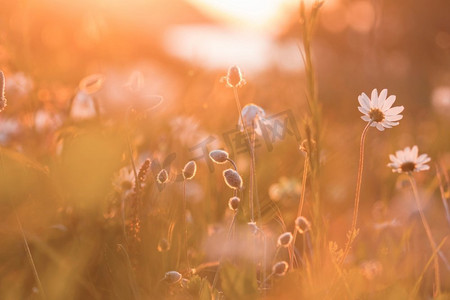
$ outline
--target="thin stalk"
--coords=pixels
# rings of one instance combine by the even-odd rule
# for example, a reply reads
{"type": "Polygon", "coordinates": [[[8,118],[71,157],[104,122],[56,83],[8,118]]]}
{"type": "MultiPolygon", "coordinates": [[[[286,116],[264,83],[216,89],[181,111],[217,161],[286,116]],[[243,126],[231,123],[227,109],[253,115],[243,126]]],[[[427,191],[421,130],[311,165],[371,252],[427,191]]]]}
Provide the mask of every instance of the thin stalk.
{"type": "Polygon", "coordinates": [[[302,216],[302,212],[304,204],[305,197],[306,183],[309,165],[309,157],[308,153],[306,153],[304,163],[304,168],[302,178],[302,185],[301,196],[298,209],[297,216],[298,217],[302,216]]]}
{"type": "Polygon", "coordinates": [[[33,273],[41,295],[41,298],[45,300],[47,299],[46,293],[45,292],[41,281],[35,265],[27,239],[21,223],[19,218],[16,212],[15,213],[16,219],[18,223],[24,243],[25,248],[26,252],[28,258],[33,271],[33,273]]]}
{"type": "MultiPolygon", "coordinates": [[[[247,142],[249,146],[250,153],[252,160],[251,167],[253,163],[254,151],[247,128],[245,120],[243,117],[238,93],[237,88],[238,87],[233,87],[233,92],[236,104],[238,111],[238,113],[241,119],[247,142]]],[[[249,194],[249,203],[251,215],[251,222],[254,222],[254,211],[253,192],[252,194],[253,188],[253,184],[252,186],[253,180],[252,181],[253,176],[253,172],[251,169],[250,176],[250,180],[251,184],[249,194]]]]}
{"type": "MultiPolygon", "coordinates": [[[[219,265],[217,270],[215,274],[211,290],[214,291],[215,287],[217,284],[218,276],[221,266],[225,253],[223,253],[219,260],[219,265]]],[[[227,237],[226,241],[228,242],[230,240],[232,231],[237,217],[237,212],[239,211],[236,211],[231,222],[227,233],[227,237]]]]}
{"type": "Polygon", "coordinates": [[[442,178],[440,173],[441,173],[439,166],[436,163],[436,173],[439,183],[439,188],[443,205],[445,209],[445,213],[448,224],[450,225],[450,212],[449,208],[445,194],[444,186],[442,178]]]}
{"type": "Polygon", "coordinates": [[[357,221],[359,206],[361,186],[363,169],[364,165],[364,145],[366,136],[369,128],[372,122],[368,122],[363,131],[361,136],[360,145],[359,163],[357,179],[353,214],[352,223],[348,238],[339,266],[342,266],[349,252],[352,243],[355,238],[354,236],[356,229],[357,221]]]}
{"type": "Polygon", "coordinates": [[[187,231],[186,214],[186,180],[183,180],[183,204],[182,219],[182,223],[184,234],[184,243],[186,262],[187,266],[189,273],[191,269],[190,267],[188,253],[188,245],[187,241],[188,237],[187,231]]]}
{"type": "MultiPolygon", "coordinates": [[[[309,165],[309,157],[308,152],[306,152],[304,164],[304,168],[302,178],[302,182],[301,195],[299,205],[298,207],[297,218],[301,216],[304,204],[306,189],[306,184],[309,165]]],[[[291,246],[290,246],[292,251],[294,251],[297,233],[297,229],[295,228],[294,232],[293,239],[291,246]]],[[[292,271],[293,267],[293,257],[291,257],[290,262],[290,268],[292,271]]]]}
{"type": "Polygon", "coordinates": [[[237,171],[237,167],[235,163],[232,159],[228,158],[225,160],[229,161],[232,165],[235,171],[237,171]]]}
{"type": "MultiPolygon", "coordinates": [[[[434,241],[430,227],[426,219],[422,208],[420,203],[418,191],[416,182],[410,171],[408,177],[413,191],[414,197],[421,219],[423,225],[428,239],[431,247],[434,252],[437,252],[437,246],[435,241],[434,241]]],[[[433,292],[435,298],[441,293],[441,284],[439,268],[438,256],[435,256],[434,259],[435,283],[435,288],[433,292]]]]}

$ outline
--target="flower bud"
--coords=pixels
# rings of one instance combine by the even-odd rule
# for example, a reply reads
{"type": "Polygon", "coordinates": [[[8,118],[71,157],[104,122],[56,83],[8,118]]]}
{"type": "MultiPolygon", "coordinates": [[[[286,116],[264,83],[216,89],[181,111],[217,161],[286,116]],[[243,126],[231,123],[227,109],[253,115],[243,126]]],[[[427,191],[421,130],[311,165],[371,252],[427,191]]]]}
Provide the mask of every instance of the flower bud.
{"type": "Polygon", "coordinates": [[[277,243],[278,247],[282,247],[286,248],[291,244],[293,240],[293,236],[291,232],[286,232],[282,234],[278,237],[277,243]]]}
{"type": "Polygon", "coordinates": [[[163,184],[167,182],[168,180],[168,174],[166,170],[164,169],[162,169],[157,175],[157,181],[159,184],[163,184]]]}
{"type": "Polygon", "coordinates": [[[230,188],[235,189],[241,189],[243,184],[242,178],[241,177],[237,171],[230,169],[228,169],[223,172],[223,175],[226,183],[230,188]]]}
{"type": "Polygon", "coordinates": [[[170,272],[166,272],[164,278],[165,281],[170,284],[175,284],[181,281],[182,277],[182,276],[179,272],[175,271],[168,271],[170,272]]]}
{"type": "Polygon", "coordinates": [[[103,85],[103,84],[105,80],[105,76],[101,74],[93,74],[86,77],[81,80],[79,85],[79,89],[90,95],[94,93],[99,91],[103,85]]]}
{"type": "Polygon", "coordinates": [[[286,273],[289,267],[288,263],[284,261],[280,261],[273,265],[272,269],[272,273],[277,276],[284,276],[286,273]]]}
{"type": "Polygon", "coordinates": [[[183,178],[186,180],[190,180],[195,176],[197,168],[195,161],[189,161],[184,167],[182,171],[183,178]]]}
{"type": "Polygon", "coordinates": [[[295,220],[295,226],[299,233],[302,234],[303,234],[311,229],[311,225],[310,223],[305,217],[301,216],[295,220]]]}
{"type": "Polygon", "coordinates": [[[235,196],[235,197],[230,198],[228,204],[229,208],[234,211],[236,211],[238,209],[240,201],[240,198],[239,198],[235,196]]]}
{"type": "Polygon", "coordinates": [[[210,152],[209,155],[212,161],[218,164],[222,164],[227,162],[229,157],[229,155],[226,151],[222,150],[214,150],[210,152]]]}

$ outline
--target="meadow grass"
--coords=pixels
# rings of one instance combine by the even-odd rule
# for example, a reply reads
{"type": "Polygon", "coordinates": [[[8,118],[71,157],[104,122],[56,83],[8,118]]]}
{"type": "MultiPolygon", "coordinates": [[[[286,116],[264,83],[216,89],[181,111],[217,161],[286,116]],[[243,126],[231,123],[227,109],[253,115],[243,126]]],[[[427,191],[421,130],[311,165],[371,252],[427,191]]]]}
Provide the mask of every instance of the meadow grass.
{"type": "MultiPolygon", "coordinates": [[[[4,91],[9,77],[0,72],[0,118],[18,118],[23,132],[0,138],[0,196],[2,245],[0,249],[0,299],[278,299],[450,299],[449,235],[450,215],[448,204],[450,186],[447,168],[449,152],[444,146],[432,152],[431,159],[425,154],[419,156],[417,146],[388,154],[405,141],[396,130],[414,130],[413,124],[402,126],[402,106],[392,107],[396,97],[374,88],[370,97],[358,90],[350,103],[337,114],[355,118],[343,131],[338,122],[328,126],[336,114],[328,113],[319,93],[320,76],[316,74],[313,37],[324,1],[314,1],[309,7],[301,0],[299,14],[301,41],[299,51],[305,67],[303,81],[286,81],[270,75],[276,95],[284,95],[288,103],[305,102],[303,113],[293,112],[300,119],[290,126],[302,124],[300,140],[275,146],[273,152],[264,152],[260,145],[275,138],[275,124],[264,104],[272,110],[285,107],[275,101],[260,103],[252,95],[269,93],[271,87],[245,78],[246,70],[232,65],[224,78],[204,72],[206,78],[191,78],[174,108],[160,108],[162,101],[138,108],[128,103],[114,112],[108,110],[105,93],[108,78],[99,73],[84,77],[57,112],[62,122],[49,123],[40,131],[35,123],[35,111],[22,111],[14,106],[14,98],[4,91]],[[243,154],[223,143],[201,144],[204,139],[221,136],[224,129],[232,129],[242,141],[243,154]],[[208,94],[215,95],[215,102],[201,105],[193,100],[208,94]],[[193,119],[185,116],[188,111],[210,127],[209,133],[193,119]],[[344,110],[360,111],[364,122],[344,110]],[[202,157],[189,154],[192,149],[204,151],[202,157]],[[375,127],[377,134],[365,139],[371,127],[375,127]],[[295,84],[295,94],[289,94],[289,84],[295,84]],[[345,191],[354,187],[355,195],[345,191]],[[337,139],[344,139],[342,143],[333,145],[337,139]]],[[[120,86],[133,98],[146,84],[134,72],[132,82],[120,86]]],[[[35,97],[45,97],[47,89],[36,87],[35,97]]],[[[407,101],[399,95],[399,103],[406,104],[405,116],[409,115],[407,101]]]]}

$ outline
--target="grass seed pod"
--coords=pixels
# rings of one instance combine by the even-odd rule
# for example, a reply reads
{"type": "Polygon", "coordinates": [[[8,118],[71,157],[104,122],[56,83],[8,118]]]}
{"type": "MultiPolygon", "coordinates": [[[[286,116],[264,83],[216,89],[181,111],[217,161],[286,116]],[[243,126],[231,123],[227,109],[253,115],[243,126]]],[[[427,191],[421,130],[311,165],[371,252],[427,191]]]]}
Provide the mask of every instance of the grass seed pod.
{"type": "Polygon", "coordinates": [[[195,161],[189,161],[184,167],[182,171],[183,178],[186,180],[190,180],[195,176],[197,168],[195,161]]]}
{"type": "Polygon", "coordinates": [[[235,196],[231,198],[230,198],[228,202],[228,205],[231,210],[236,211],[238,209],[240,201],[240,198],[239,198],[235,196]]]}
{"type": "Polygon", "coordinates": [[[226,151],[222,150],[214,150],[210,152],[209,155],[212,161],[218,164],[223,164],[227,162],[229,157],[229,155],[226,151]]]}
{"type": "Polygon", "coordinates": [[[280,247],[287,248],[291,244],[293,240],[293,236],[291,232],[284,232],[286,233],[282,233],[278,238],[277,242],[277,246],[280,247]]]}
{"type": "Polygon", "coordinates": [[[223,172],[223,176],[226,183],[230,188],[235,189],[241,189],[243,185],[243,182],[241,177],[239,174],[239,173],[232,169],[228,169],[224,171],[223,172]]]}
{"type": "Polygon", "coordinates": [[[162,169],[157,175],[157,181],[159,184],[163,184],[167,182],[168,180],[168,174],[166,170],[164,169],[162,169]]]}
{"type": "Polygon", "coordinates": [[[276,263],[275,263],[272,268],[272,271],[273,275],[278,276],[284,276],[288,270],[289,266],[287,262],[283,261],[281,261],[276,263]]]}
{"type": "Polygon", "coordinates": [[[310,223],[305,217],[301,216],[299,218],[298,216],[296,220],[295,221],[295,226],[299,233],[302,234],[303,234],[311,229],[311,225],[310,223]]]}

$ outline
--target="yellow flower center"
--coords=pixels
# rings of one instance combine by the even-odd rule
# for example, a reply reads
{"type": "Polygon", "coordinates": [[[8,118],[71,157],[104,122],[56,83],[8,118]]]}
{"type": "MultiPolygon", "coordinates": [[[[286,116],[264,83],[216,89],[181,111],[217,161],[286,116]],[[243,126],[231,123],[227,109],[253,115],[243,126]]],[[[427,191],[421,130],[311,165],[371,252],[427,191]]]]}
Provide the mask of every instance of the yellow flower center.
{"type": "Polygon", "coordinates": [[[378,108],[374,108],[370,110],[369,114],[368,114],[372,121],[377,122],[382,122],[384,119],[384,115],[378,108]]]}
{"type": "Polygon", "coordinates": [[[400,167],[403,173],[404,171],[405,173],[414,171],[415,167],[416,167],[415,163],[411,162],[407,162],[403,163],[400,167]]]}

